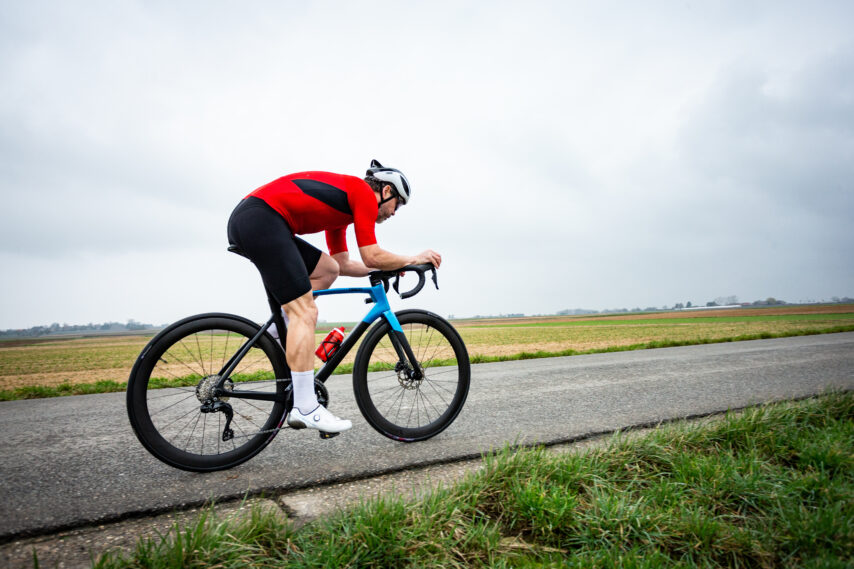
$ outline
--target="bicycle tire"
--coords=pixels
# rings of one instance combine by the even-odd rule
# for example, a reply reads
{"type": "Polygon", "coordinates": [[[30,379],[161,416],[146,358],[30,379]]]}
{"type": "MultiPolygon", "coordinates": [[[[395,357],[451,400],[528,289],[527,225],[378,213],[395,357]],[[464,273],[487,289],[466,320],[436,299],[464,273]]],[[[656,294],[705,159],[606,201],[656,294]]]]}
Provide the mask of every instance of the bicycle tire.
{"type": "Polygon", "coordinates": [[[466,348],[461,338],[452,325],[438,315],[422,310],[409,310],[395,313],[424,374],[421,380],[408,380],[394,368],[399,360],[388,336],[392,330],[387,321],[382,320],[371,329],[359,348],[354,362],[353,383],[356,400],[362,414],[372,427],[385,436],[397,441],[410,442],[426,440],[444,431],[456,418],[464,405],[470,385],[470,363],[466,348]],[[379,368],[383,371],[370,371],[379,368]]]}
{"type": "Polygon", "coordinates": [[[158,459],[177,468],[201,473],[231,468],[252,458],[271,442],[284,422],[290,399],[290,374],[283,351],[268,334],[262,335],[230,375],[231,387],[242,390],[265,390],[286,396],[285,403],[222,397],[234,412],[230,426],[235,436],[226,442],[222,439],[227,416],[222,412],[202,412],[204,389],[217,379],[217,374],[233,354],[259,331],[259,325],[241,317],[227,314],[203,314],[184,319],[165,329],[150,342],[137,359],[130,376],[127,391],[127,411],[132,428],[143,446],[158,459]]]}

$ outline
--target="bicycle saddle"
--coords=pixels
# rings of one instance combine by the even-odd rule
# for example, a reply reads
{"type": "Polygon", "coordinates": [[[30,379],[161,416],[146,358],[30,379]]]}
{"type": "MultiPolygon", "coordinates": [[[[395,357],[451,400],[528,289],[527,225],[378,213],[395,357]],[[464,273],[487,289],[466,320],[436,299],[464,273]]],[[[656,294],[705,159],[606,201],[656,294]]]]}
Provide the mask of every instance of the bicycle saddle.
{"type": "Polygon", "coordinates": [[[229,245],[227,249],[229,252],[237,254],[241,256],[246,257],[246,256],[242,249],[237,245],[233,244],[229,244],[229,245]]]}

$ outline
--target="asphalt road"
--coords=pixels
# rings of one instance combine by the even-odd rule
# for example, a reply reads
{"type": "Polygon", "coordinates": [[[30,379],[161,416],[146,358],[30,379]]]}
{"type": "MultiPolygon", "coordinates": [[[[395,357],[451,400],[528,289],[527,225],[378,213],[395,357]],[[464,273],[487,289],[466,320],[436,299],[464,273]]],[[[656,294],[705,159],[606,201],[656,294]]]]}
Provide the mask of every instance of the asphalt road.
{"type": "Polygon", "coordinates": [[[270,493],[470,457],[509,444],[565,442],[595,433],[739,408],[763,402],[804,397],[831,389],[854,390],[854,333],[546,359],[473,366],[472,386],[465,408],[453,426],[430,441],[411,444],[394,442],[374,432],[358,413],[348,376],[334,376],[328,383],[334,413],[354,420],[354,429],[326,442],[310,431],[283,431],[260,455],[233,470],[209,474],[195,474],[173,469],[149,456],[133,435],[125,414],[124,393],[0,403],[0,539],[51,532],[72,527],[196,505],[210,498],[227,499],[264,491],[270,493]]]}

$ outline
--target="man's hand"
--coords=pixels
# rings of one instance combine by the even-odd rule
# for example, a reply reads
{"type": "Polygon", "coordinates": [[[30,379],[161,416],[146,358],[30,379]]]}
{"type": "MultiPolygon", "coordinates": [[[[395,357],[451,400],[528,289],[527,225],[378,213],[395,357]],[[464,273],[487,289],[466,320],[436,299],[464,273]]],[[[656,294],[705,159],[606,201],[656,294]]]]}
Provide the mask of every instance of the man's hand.
{"type": "Polygon", "coordinates": [[[441,263],[441,255],[434,251],[429,249],[415,256],[415,261],[411,264],[431,264],[438,268],[441,263]]]}

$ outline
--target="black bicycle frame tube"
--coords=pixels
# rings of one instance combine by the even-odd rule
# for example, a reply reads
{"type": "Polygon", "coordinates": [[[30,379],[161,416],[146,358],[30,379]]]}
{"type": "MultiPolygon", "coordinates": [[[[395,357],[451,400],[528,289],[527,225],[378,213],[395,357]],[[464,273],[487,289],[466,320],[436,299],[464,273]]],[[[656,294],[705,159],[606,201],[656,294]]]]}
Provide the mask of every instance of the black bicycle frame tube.
{"type": "Polygon", "coordinates": [[[247,399],[267,401],[285,401],[285,395],[280,395],[276,392],[263,392],[236,390],[227,391],[223,389],[223,385],[239,363],[257,341],[269,328],[275,319],[274,316],[269,319],[265,325],[232,356],[220,372],[220,377],[215,392],[217,396],[225,396],[243,399],[247,399]]]}
{"type": "Polygon", "coordinates": [[[344,339],[341,345],[324,364],[314,378],[322,383],[326,381],[344,358],[359,340],[366,330],[370,327],[370,323],[364,321],[360,321],[351,332],[344,339]]]}
{"type": "Polygon", "coordinates": [[[275,319],[271,317],[266,324],[261,327],[259,331],[238,350],[238,352],[233,355],[219,373],[220,377],[220,384],[232,373],[238,364],[246,354],[262,335],[267,331],[275,319]]]}

